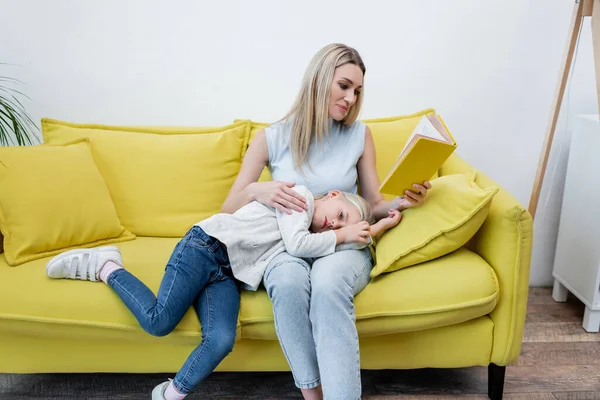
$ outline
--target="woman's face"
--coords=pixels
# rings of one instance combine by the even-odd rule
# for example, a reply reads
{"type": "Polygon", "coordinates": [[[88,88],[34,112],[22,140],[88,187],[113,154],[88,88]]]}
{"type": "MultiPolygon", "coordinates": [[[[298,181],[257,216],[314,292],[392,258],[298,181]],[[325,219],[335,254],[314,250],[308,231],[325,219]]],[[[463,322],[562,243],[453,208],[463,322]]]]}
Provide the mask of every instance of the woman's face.
{"type": "Polygon", "coordinates": [[[329,116],[335,120],[340,121],[344,119],[348,113],[351,107],[355,104],[363,84],[363,75],[362,71],[357,65],[351,64],[345,64],[335,69],[328,106],[329,116]]]}

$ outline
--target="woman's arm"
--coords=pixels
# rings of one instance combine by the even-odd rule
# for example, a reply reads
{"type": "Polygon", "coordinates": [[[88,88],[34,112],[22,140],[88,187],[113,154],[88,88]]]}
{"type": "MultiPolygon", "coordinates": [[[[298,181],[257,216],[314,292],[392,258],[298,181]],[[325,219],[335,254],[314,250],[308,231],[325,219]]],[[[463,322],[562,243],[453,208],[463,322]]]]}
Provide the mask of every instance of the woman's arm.
{"type": "Polygon", "coordinates": [[[357,167],[362,197],[366,199],[371,205],[376,219],[378,220],[387,217],[390,209],[402,210],[412,206],[417,205],[423,202],[428,190],[431,186],[429,182],[426,182],[422,185],[417,184],[413,185],[420,193],[416,193],[407,190],[405,196],[397,197],[391,201],[385,201],[382,194],[379,191],[380,183],[376,168],[376,159],[375,148],[372,135],[368,126],[366,126],[365,135],[365,144],[362,156],[359,159],[357,167]]]}
{"type": "Polygon", "coordinates": [[[288,213],[292,210],[302,211],[306,208],[305,199],[297,193],[291,189],[296,183],[275,181],[258,183],[257,181],[262,171],[269,161],[268,147],[264,130],[262,130],[256,134],[250,145],[244,157],[240,171],[225,200],[221,208],[221,212],[228,213],[233,213],[243,206],[254,200],[288,213]]]}

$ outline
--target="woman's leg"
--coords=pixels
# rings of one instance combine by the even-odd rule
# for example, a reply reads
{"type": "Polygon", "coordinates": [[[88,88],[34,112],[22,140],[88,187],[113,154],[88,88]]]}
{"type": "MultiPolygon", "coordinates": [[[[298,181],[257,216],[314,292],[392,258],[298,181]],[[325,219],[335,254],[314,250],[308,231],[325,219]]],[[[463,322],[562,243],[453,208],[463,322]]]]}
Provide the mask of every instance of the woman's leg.
{"type": "Polygon", "coordinates": [[[366,286],[370,279],[369,275],[373,264],[369,249],[341,251],[313,261],[310,278],[312,291],[310,306],[310,317],[325,400],[351,400],[360,399],[361,389],[359,344],[355,321],[354,297],[366,286]]]}
{"type": "Polygon", "coordinates": [[[306,261],[291,256],[285,252],[275,257],[270,263],[265,272],[264,283],[268,294],[273,304],[273,310],[277,335],[281,346],[293,374],[296,386],[302,389],[313,389],[320,386],[319,371],[309,315],[311,289],[310,276],[310,267],[306,261]]]}
{"type": "Polygon", "coordinates": [[[216,254],[223,247],[219,241],[209,236],[198,227],[193,227],[176,246],[167,265],[157,296],[142,282],[125,269],[116,270],[108,277],[107,282],[134,315],[144,330],[149,333],[156,336],[163,336],[171,332],[181,320],[200,292],[207,284],[219,274],[219,261],[216,254]]]}
{"type": "Polygon", "coordinates": [[[209,375],[231,351],[235,343],[237,323],[240,303],[240,296],[238,286],[232,275],[230,267],[220,267],[220,272],[200,293],[194,301],[194,307],[201,323],[202,335],[202,342],[190,355],[175,377],[172,383],[174,387],[179,393],[187,394],[209,375]]]}

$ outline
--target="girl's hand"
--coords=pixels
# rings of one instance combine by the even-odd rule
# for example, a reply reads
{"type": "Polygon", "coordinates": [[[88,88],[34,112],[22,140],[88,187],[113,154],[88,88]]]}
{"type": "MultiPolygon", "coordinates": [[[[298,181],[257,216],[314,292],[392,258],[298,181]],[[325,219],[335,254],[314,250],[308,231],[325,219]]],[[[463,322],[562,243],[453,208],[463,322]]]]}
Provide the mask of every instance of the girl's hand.
{"type": "Polygon", "coordinates": [[[394,209],[390,209],[388,212],[388,217],[383,218],[378,221],[374,224],[369,227],[371,237],[378,237],[388,230],[398,225],[403,215],[398,210],[394,209]]]}
{"type": "Polygon", "coordinates": [[[293,210],[300,212],[308,209],[305,198],[295,191],[291,189],[296,184],[292,182],[271,181],[269,182],[257,182],[251,183],[248,187],[248,189],[252,194],[253,199],[267,206],[272,207],[287,213],[287,214],[291,214],[293,210]]]}
{"type": "Polygon", "coordinates": [[[399,210],[394,209],[390,209],[388,213],[388,217],[382,219],[384,227],[387,229],[390,229],[398,225],[402,217],[402,215],[399,210]]]}
{"type": "Polygon", "coordinates": [[[345,226],[345,227],[335,230],[337,239],[337,244],[342,243],[349,243],[354,242],[369,243],[370,229],[369,223],[365,221],[360,222],[355,224],[345,226]]]}
{"type": "Polygon", "coordinates": [[[431,189],[431,184],[429,181],[425,181],[422,185],[418,184],[413,184],[413,187],[419,192],[417,193],[410,190],[405,190],[405,196],[396,197],[393,201],[394,208],[400,211],[412,207],[417,206],[423,203],[427,194],[428,189],[431,189]]]}

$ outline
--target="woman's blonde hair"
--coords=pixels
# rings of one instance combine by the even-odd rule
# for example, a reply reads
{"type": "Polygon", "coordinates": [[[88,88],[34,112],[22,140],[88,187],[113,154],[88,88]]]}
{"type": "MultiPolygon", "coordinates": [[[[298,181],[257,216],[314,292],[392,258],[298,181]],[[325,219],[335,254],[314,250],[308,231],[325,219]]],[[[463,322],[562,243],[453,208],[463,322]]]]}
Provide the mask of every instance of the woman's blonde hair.
{"type": "MultiPolygon", "coordinates": [[[[358,210],[361,221],[365,221],[371,224],[376,223],[375,219],[371,205],[362,197],[359,195],[347,192],[340,191],[340,193],[346,201],[347,201],[352,205],[358,210]]],[[[313,197],[315,201],[327,196],[329,194],[327,193],[313,197]]]]}
{"type": "MultiPolygon", "coordinates": [[[[290,111],[281,120],[291,121],[291,136],[290,145],[295,167],[302,171],[302,166],[307,163],[310,144],[315,138],[320,141],[328,135],[329,115],[329,101],[335,69],[346,64],[353,64],[359,67],[364,75],[366,71],[364,64],[358,52],[354,49],[343,44],[335,43],[326,46],[317,52],[311,61],[304,75],[299,93],[290,111]]],[[[364,90],[360,90],[355,103],[341,122],[348,126],[355,122],[360,112],[364,90]]]]}

